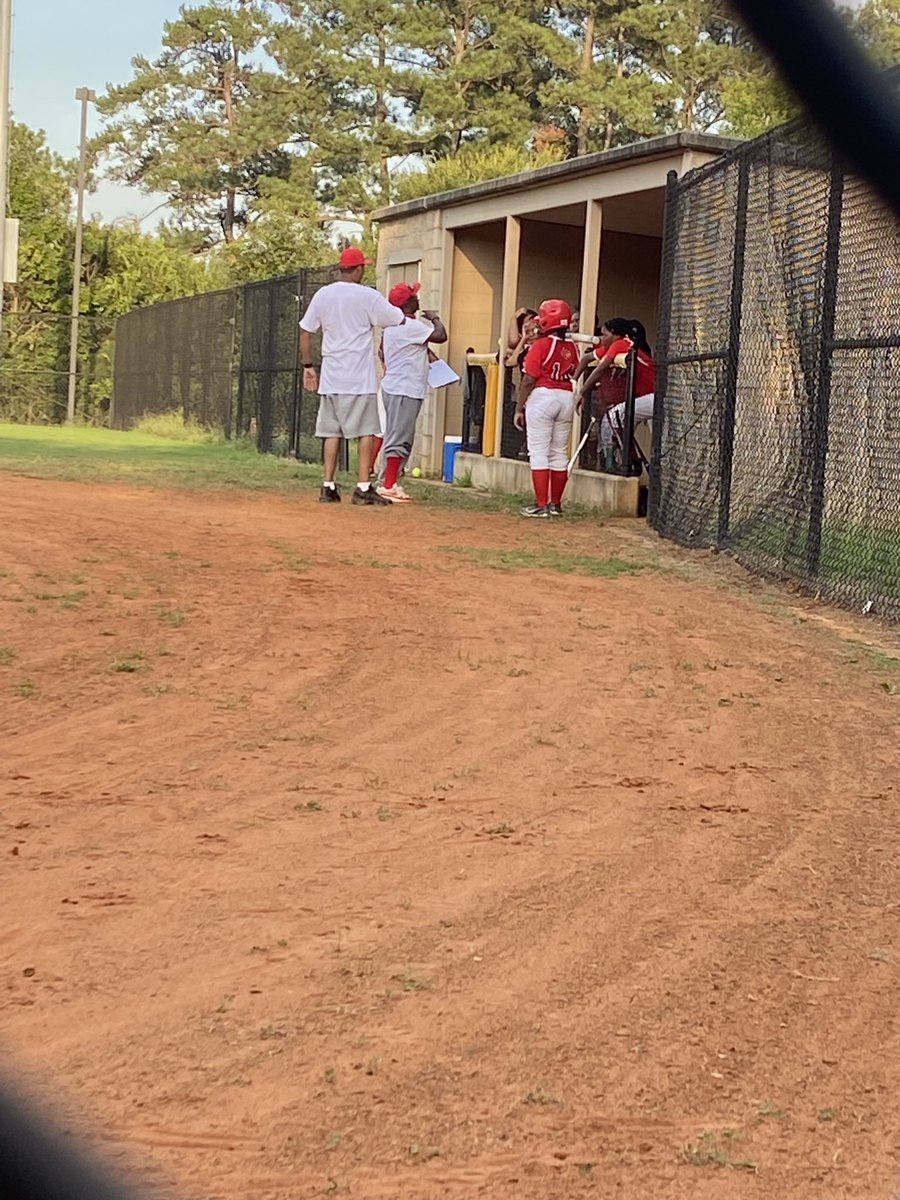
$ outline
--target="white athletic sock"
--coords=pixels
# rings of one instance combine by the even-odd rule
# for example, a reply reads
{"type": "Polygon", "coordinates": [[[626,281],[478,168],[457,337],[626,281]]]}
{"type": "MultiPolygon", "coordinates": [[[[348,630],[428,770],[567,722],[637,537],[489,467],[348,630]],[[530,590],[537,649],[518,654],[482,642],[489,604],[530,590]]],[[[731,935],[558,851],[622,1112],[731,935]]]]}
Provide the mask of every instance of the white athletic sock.
{"type": "Polygon", "coordinates": [[[335,482],[327,480],[323,482],[323,487],[331,489],[334,489],[336,486],[335,482]]]}
{"type": "Polygon", "coordinates": [[[367,480],[366,482],[360,482],[356,485],[359,491],[366,492],[370,489],[370,484],[367,480]]]}

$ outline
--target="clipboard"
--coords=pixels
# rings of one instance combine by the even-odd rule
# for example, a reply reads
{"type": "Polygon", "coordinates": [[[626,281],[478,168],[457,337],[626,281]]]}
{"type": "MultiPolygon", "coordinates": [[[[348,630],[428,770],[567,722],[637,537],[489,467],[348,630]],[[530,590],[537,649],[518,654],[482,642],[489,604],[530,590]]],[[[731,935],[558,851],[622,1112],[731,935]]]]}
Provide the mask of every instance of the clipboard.
{"type": "Polygon", "coordinates": [[[428,386],[433,389],[444,387],[459,381],[460,377],[444,360],[437,358],[430,364],[428,376],[428,386]]]}

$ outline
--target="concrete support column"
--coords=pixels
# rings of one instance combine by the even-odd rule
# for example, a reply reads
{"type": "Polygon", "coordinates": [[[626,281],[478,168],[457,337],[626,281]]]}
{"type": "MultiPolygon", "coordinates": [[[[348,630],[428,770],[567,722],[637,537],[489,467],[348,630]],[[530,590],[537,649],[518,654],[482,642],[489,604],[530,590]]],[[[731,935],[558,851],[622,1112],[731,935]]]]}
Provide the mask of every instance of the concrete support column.
{"type": "MultiPolygon", "coordinates": [[[[441,472],[443,464],[443,451],[444,435],[458,434],[458,429],[446,429],[447,387],[429,392],[432,407],[428,426],[430,441],[428,465],[432,471],[441,472]]],[[[453,269],[455,246],[455,234],[453,230],[442,229],[437,235],[441,240],[441,285],[438,310],[446,325],[452,325],[451,311],[453,287],[453,269]]],[[[440,357],[446,357],[450,346],[435,348],[440,357]]],[[[435,213],[437,223],[442,221],[442,212],[435,213]]],[[[461,371],[460,364],[452,363],[457,372],[461,371]]]]}
{"type": "MultiPolygon", "coordinates": [[[[596,199],[586,201],[586,207],[580,299],[579,303],[580,329],[582,333],[592,334],[597,316],[597,302],[603,218],[603,201],[596,199]]],[[[572,434],[570,453],[574,451],[582,435],[582,420],[580,415],[576,413],[572,434]]]]}
{"type": "Polygon", "coordinates": [[[503,392],[504,362],[506,351],[506,333],[508,325],[516,310],[518,293],[521,235],[521,221],[517,216],[506,216],[501,304],[500,353],[500,392],[496,409],[494,456],[500,457],[501,440],[503,416],[503,392]]]}

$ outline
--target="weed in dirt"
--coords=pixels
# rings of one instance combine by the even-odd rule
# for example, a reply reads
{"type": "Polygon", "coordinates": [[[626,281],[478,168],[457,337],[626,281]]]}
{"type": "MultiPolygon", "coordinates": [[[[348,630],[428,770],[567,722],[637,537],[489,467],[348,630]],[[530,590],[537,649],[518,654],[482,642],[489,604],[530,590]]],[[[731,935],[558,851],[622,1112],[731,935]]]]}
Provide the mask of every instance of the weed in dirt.
{"type": "Polygon", "coordinates": [[[785,1115],[784,1110],[768,1102],[761,1102],[756,1105],[757,1115],[762,1118],[779,1118],[785,1115]]]}
{"type": "Polygon", "coordinates": [[[493,826],[483,828],[482,832],[489,836],[509,837],[515,832],[514,828],[506,822],[501,822],[493,826]]]}
{"type": "Polygon", "coordinates": [[[173,686],[169,684],[151,684],[143,686],[141,690],[144,694],[156,698],[171,693],[175,690],[173,686]]]}
{"type": "Polygon", "coordinates": [[[77,607],[86,596],[87,592],[83,590],[79,590],[73,592],[63,593],[61,597],[62,601],[64,607],[69,609],[77,607]]]}
{"type": "Polygon", "coordinates": [[[652,687],[644,688],[643,697],[647,699],[655,698],[657,695],[656,691],[652,687]]]}
{"type": "Polygon", "coordinates": [[[370,790],[378,791],[388,786],[389,780],[376,774],[372,774],[365,777],[364,783],[364,787],[370,790]]]}
{"type": "Polygon", "coordinates": [[[509,677],[517,678],[529,675],[529,672],[523,668],[513,667],[508,673],[509,677]]]}
{"type": "Polygon", "coordinates": [[[215,1010],[217,1014],[223,1014],[229,1011],[230,1006],[236,998],[235,994],[225,994],[222,1001],[215,1010]]]}
{"type": "Polygon", "coordinates": [[[397,814],[393,812],[386,806],[381,806],[377,811],[377,819],[381,822],[385,822],[397,819],[397,814]]]}
{"type": "Polygon", "coordinates": [[[548,1106],[561,1104],[559,1100],[549,1095],[540,1089],[528,1092],[523,1101],[524,1104],[534,1106],[548,1106]]]}
{"type": "Polygon", "coordinates": [[[174,549],[170,550],[164,551],[164,556],[170,559],[175,559],[180,557],[180,552],[174,549]]]}
{"type": "Polygon", "coordinates": [[[33,594],[33,598],[39,601],[50,601],[62,598],[60,594],[45,592],[37,592],[33,594]]]}
{"type": "Polygon", "coordinates": [[[695,1142],[689,1143],[682,1147],[681,1154],[682,1160],[694,1167],[728,1167],[756,1172],[757,1164],[751,1160],[732,1158],[731,1151],[734,1141],[738,1136],[737,1129],[724,1129],[719,1131],[707,1130],[700,1135],[695,1142]]]}
{"type": "Polygon", "coordinates": [[[409,1146],[409,1154],[420,1162],[430,1160],[440,1156],[441,1152],[439,1148],[434,1146],[423,1146],[419,1143],[415,1142],[409,1146]]]}
{"type": "Polygon", "coordinates": [[[323,807],[320,802],[313,800],[306,801],[308,802],[294,805],[294,810],[299,812],[312,811],[323,811],[323,807]]]}
{"type": "Polygon", "coordinates": [[[333,1133],[328,1136],[325,1145],[327,1151],[332,1151],[338,1148],[342,1144],[343,1136],[339,1133],[333,1133]]]}
{"type": "Polygon", "coordinates": [[[311,563],[297,553],[296,549],[283,541],[275,540],[270,540],[270,546],[282,555],[282,565],[288,570],[298,573],[303,573],[309,570],[311,563]]]}
{"type": "Polygon", "coordinates": [[[169,608],[165,606],[161,606],[157,608],[157,617],[163,622],[175,628],[179,628],[183,626],[185,619],[184,614],[179,610],[169,608]]]}
{"type": "Polygon", "coordinates": [[[433,987],[433,983],[425,977],[418,976],[408,968],[406,971],[392,976],[392,980],[402,984],[405,992],[416,991],[429,990],[433,987]]]}
{"type": "Polygon", "coordinates": [[[21,680],[14,686],[14,690],[19,697],[26,699],[34,698],[37,693],[37,688],[35,684],[32,680],[26,678],[21,680]]]}
{"type": "Polygon", "coordinates": [[[0,648],[0,666],[8,666],[13,662],[16,656],[16,652],[10,645],[2,645],[0,648]]]}
{"type": "Polygon", "coordinates": [[[136,650],[126,654],[121,658],[114,660],[110,669],[115,673],[135,673],[144,669],[146,665],[145,660],[146,656],[143,651],[136,650]]]}
{"type": "Polygon", "coordinates": [[[287,948],[288,944],[287,939],[281,938],[276,943],[279,948],[287,948]]]}
{"type": "Polygon", "coordinates": [[[333,1085],[336,1083],[336,1069],[332,1067],[325,1070],[324,1075],[324,1080],[326,1084],[333,1085]]]}
{"type": "Polygon", "coordinates": [[[438,548],[441,552],[463,558],[475,565],[503,571],[526,570],[544,570],[566,574],[578,574],[597,577],[615,578],[620,575],[637,573],[648,569],[646,564],[631,562],[613,556],[603,557],[579,553],[570,553],[548,546],[532,548],[486,548],[445,545],[438,548]]]}
{"type": "Polygon", "coordinates": [[[829,1122],[835,1120],[837,1116],[837,1110],[831,1107],[827,1107],[820,1110],[817,1115],[817,1119],[821,1122],[829,1122]]]}
{"type": "Polygon", "coordinates": [[[582,1163],[577,1163],[573,1164],[579,1173],[584,1176],[589,1176],[592,1174],[595,1164],[587,1162],[582,1163]]]}
{"type": "Polygon", "coordinates": [[[285,1032],[271,1024],[261,1028],[259,1036],[261,1040],[266,1040],[278,1038],[284,1038],[287,1036],[285,1032]]]}
{"type": "Polygon", "coordinates": [[[408,897],[400,902],[400,906],[403,911],[410,911],[412,908],[412,899],[408,897]]]}
{"type": "Polygon", "coordinates": [[[378,1074],[380,1068],[381,1060],[379,1057],[373,1057],[368,1062],[365,1069],[365,1074],[370,1077],[378,1074]]]}
{"type": "Polygon", "coordinates": [[[226,711],[237,711],[245,707],[249,704],[249,698],[246,694],[235,697],[217,701],[217,707],[226,711]]]}
{"type": "Polygon", "coordinates": [[[133,588],[124,591],[122,594],[124,599],[129,600],[134,600],[140,598],[142,594],[141,590],[133,588]]]}

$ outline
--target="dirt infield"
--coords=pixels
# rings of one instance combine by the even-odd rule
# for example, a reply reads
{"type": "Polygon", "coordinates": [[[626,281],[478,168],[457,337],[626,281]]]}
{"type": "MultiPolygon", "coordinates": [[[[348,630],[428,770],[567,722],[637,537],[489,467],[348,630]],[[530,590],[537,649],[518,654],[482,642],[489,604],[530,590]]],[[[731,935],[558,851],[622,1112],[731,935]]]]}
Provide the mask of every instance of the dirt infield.
{"type": "Polygon", "coordinates": [[[550,525],[441,508],[396,511],[320,508],[313,497],[187,495],[0,477],[0,734],[1,1039],[40,1096],[65,1095],[71,1128],[93,1128],[104,1151],[155,1190],[171,1179],[184,1197],[530,1198],[893,1198],[900,1179],[898,1016],[898,663],[759,588],[670,552],[629,524],[550,525]]]}

